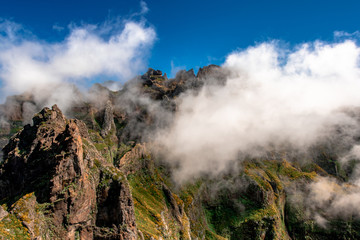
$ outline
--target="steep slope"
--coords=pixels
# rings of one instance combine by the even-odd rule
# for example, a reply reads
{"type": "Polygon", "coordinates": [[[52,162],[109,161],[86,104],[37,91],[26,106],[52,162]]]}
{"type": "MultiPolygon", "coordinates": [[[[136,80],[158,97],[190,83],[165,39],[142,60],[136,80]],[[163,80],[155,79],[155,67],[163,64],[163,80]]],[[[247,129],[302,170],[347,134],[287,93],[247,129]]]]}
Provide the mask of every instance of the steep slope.
{"type": "MultiPolygon", "coordinates": [[[[156,162],[146,144],[138,144],[132,150],[125,154],[120,161],[119,167],[124,173],[129,181],[130,186],[135,205],[135,214],[138,227],[142,232],[146,239],[203,239],[210,235],[214,239],[223,239],[222,237],[212,232],[206,222],[204,212],[200,210],[202,214],[196,217],[192,209],[188,207],[181,196],[172,190],[172,185],[166,173],[166,167],[156,162]]],[[[201,205],[197,205],[194,210],[199,207],[201,210],[201,205]]]]}
{"type": "Polygon", "coordinates": [[[4,161],[1,166],[0,185],[1,183],[0,197],[4,203],[4,207],[10,214],[0,222],[10,235],[17,238],[21,237],[16,234],[16,223],[19,219],[23,227],[23,237],[50,239],[74,239],[79,237],[83,239],[90,239],[94,236],[99,239],[136,239],[137,231],[133,215],[134,208],[128,184],[120,172],[109,165],[91,142],[85,124],[77,120],[67,120],[56,106],[51,109],[45,108],[33,118],[34,126],[27,125],[17,134],[11,138],[9,143],[4,149],[4,161]],[[111,208],[106,204],[111,203],[111,208]]]}

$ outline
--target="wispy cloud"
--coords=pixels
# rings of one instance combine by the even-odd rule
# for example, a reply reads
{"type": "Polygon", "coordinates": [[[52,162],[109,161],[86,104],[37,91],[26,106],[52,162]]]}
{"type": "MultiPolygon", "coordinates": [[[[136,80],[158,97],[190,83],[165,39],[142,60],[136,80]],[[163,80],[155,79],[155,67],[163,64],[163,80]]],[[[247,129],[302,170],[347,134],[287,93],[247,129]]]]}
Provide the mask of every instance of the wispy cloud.
{"type": "Polygon", "coordinates": [[[360,32],[358,31],[353,32],[351,33],[343,31],[335,31],[334,33],[334,37],[337,38],[344,38],[342,37],[348,38],[352,37],[359,38],[360,36],[360,32]]]}
{"type": "Polygon", "coordinates": [[[57,24],[54,24],[52,28],[56,31],[60,32],[64,30],[65,28],[57,24]]]}
{"type": "Polygon", "coordinates": [[[146,2],[145,1],[141,1],[140,4],[141,9],[140,14],[146,14],[149,10],[149,9],[146,2]]]}
{"type": "Polygon", "coordinates": [[[186,66],[182,65],[183,66],[179,66],[175,65],[173,59],[170,63],[171,66],[170,75],[169,77],[171,78],[175,77],[176,73],[181,70],[185,70],[186,68],[186,66]]]}

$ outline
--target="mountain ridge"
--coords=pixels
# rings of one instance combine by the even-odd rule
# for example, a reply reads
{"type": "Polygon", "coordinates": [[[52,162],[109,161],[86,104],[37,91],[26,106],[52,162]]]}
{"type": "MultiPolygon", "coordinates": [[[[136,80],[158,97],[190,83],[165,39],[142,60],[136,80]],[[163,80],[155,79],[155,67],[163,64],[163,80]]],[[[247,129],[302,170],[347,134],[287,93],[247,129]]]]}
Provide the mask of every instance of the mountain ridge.
{"type": "Polygon", "coordinates": [[[196,95],[205,84],[220,86],[226,84],[226,71],[219,66],[211,65],[200,69],[196,76],[192,70],[179,72],[174,79],[168,79],[161,71],[149,69],[147,73],[126,83],[121,90],[113,92],[98,84],[90,90],[93,94],[82,102],[76,102],[68,111],[74,118],[67,118],[57,106],[42,109],[32,118],[33,124],[22,126],[27,106],[38,107],[31,97],[11,97],[0,110],[7,122],[2,125],[2,139],[11,138],[3,150],[5,158],[0,167],[0,239],[330,239],[355,239],[359,237],[360,227],[358,219],[332,216],[320,207],[311,209],[303,202],[296,201],[298,195],[312,195],[309,187],[330,176],[335,176],[340,181],[333,186],[340,189],[349,175],[337,162],[329,148],[314,148],[322,159],[306,164],[290,160],[286,152],[269,152],[268,157],[248,158],[237,163],[239,167],[223,171],[215,176],[207,173],[179,184],[171,176],[176,167],[165,161],[165,156],[157,153],[158,147],[150,138],[159,128],[172,124],[173,115],[178,111],[178,99],[180,95],[189,92],[196,95]],[[328,219],[328,227],[321,226],[307,211],[315,210],[328,219]],[[13,109],[12,113],[2,109],[13,109]],[[329,167],[325,171],[320,165],[329,167]]]}

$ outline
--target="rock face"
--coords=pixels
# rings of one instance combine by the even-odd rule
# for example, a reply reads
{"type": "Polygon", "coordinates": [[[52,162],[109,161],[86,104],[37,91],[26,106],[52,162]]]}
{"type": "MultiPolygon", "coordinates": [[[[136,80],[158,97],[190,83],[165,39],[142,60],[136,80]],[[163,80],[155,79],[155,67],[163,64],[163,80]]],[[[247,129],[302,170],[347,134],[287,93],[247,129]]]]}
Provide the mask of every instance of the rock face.
{"type": "Polygon", "coordinates": [[[102,136],[105,137],[109,134],[111,130],[115,128],[113,109],[112,104],[110,100],[108,100],[106,104],[104,112],[104,116],[102,128],[101,133],[102,136]]]}
{"type": "Polygon", "coordinates": [[[0,172],[0,199],[11,199],[24,194],[31,194],[31,197],[23,198],[12,204],[11,212],[21,217],[29,209],[36,209],[45,205],[43,212],[30,211],[32,215],[27,214],[29,220],[25,225],[30,233],[31,238],[35,239],[39,235],[51,235],[57,239],[74,239],[79,236],[83,239],[91,239],[102,231],[106,231],[115,225],[118,230],[106,235],[113,239],[137,239],[136,225],[134,219],[134,209],[129,188],[125,179],[112,182],[108,189],[98,187],[104,174],[113,179],[113,174],[107,170],[106,163],[91,142],[85,124],[78,120],[67,120],[55,104],[51,109],[45,108],[33,118],[34,126],[26,125],[22,131],[15,135],[4,149],[4,160],[0,172]],[[36,224],[37,214],[43,215],[48,221],[36,224]],[[94,161],[105,164],[100,168],[94,167],[94,161]],[[106,211],[102,212],[106,207],[111,211],[106,219],[106,211]],[[46,227],[37,227],[41,225],[46,225],[46,227]]]}
{"type": "Polygon", "coordinates": [[[12,121],[23,121],[25,117],[27,119],[25,120],[30,120],[36,107],[35,108],[34,97],[31,93],[24,93],[26,94],[11,96],[6,99],[6,101],[0,110],[0,116],[4,116],[7,120],[12,121]]]}
{"type": "Polygon", "coordinates": [[[8,139],[5,137],[0,137],[0,164],[3,160],[3,152],[2,150],[4,146],[8,143],[8,139]]]}
{"type": "Polygon", "coordinates": [[[137,230],[135,220],[134,206],[131,193],[129,187],[126,182],[122,181],[112,181],[109,187],[102,188],[98,195],[98,211],[96,219],[96,225],[100,227],[104,227],[111,228],[115,225],[117,229],[117,233],[112,236],[120,239],[128,239],[130,240],[137,239],[137,230]]]}

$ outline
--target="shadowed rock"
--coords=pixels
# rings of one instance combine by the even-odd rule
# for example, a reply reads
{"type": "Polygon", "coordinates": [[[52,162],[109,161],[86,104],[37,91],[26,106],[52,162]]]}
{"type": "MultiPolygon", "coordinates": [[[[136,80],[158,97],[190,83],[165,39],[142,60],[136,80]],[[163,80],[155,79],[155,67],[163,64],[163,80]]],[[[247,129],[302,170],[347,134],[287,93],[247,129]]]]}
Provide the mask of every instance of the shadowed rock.
{"type": "Polygon", "coordinates": [[[115,128],[113,109],[111,101],[107,101],[106,106],[104,112],[104,116],[103,123],[102,127],[101,134],[103,137],[107,136],[110,132],[111,130],[115,128]]]}
{"type": "Polygon", "coordinates": [[[84,239],[92,239],[97,236],[99,231],[116,226],[117,231],[112,233],[112,239],[135,239],[137,230],[134,218],[134,211],[130,191],[126,183],[126,179],[119,179],[111,175],[116,173],[109,171],[110,166],[98,152],[91,141],[85,124],[79,120],[67,119],[55,104],[51,109],[45,108],[33,117],[33,125],[26,125],[22,131],[12,137],[4,149],[4,161],[0,167],[0,199],[9,199],[11,206],[11,213],[16,215],[20,219],[25,218],[20,216],[29,216],[23,221],[32,239],[45,235],[53,235],[52,239],[75,239],[77,235],[84,239]],[[100,204],[107,202],[115,196],[117,200],[111,202],[112,206],[108,216],[107,221],[103,220],[103,215],[99,211],[104,209],[100,204]],[[109,189],[98,188],[103,175],[116,179],[109,189]],[[44,218],[49,220],[42,220],[35,210],[40,205],[45,205],[44,218]],[[97,199],[98,196],[104,196],[104,192],[108,191],[108,197],[97,199]],[[129,228],[121,228],[124,224],[129,228]],[[100,216],[99,221],[96,216],[100,216]]]}

